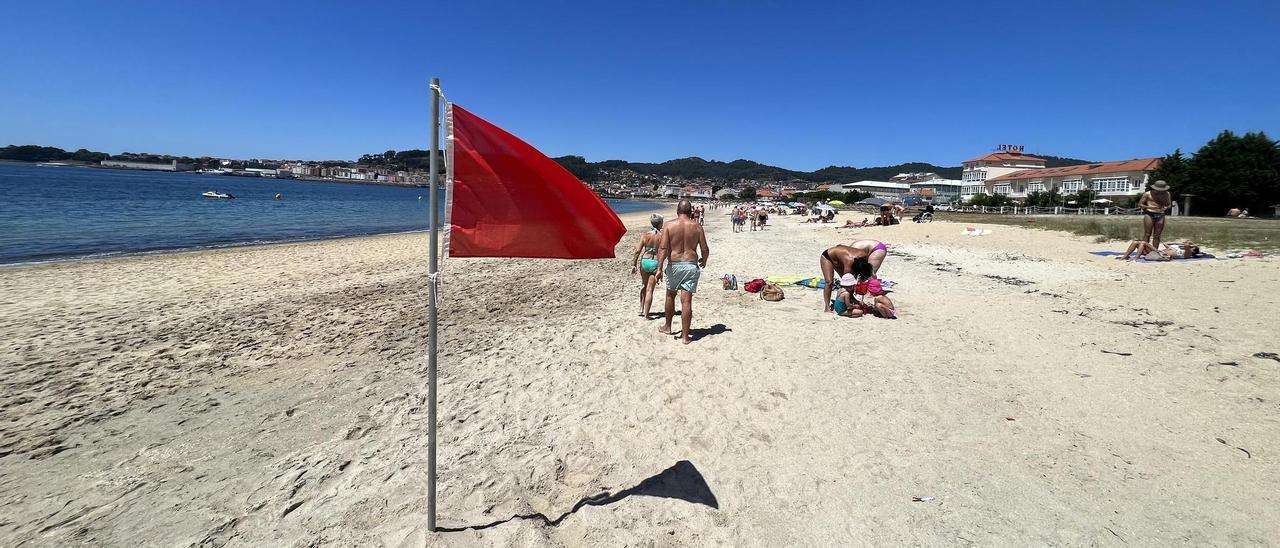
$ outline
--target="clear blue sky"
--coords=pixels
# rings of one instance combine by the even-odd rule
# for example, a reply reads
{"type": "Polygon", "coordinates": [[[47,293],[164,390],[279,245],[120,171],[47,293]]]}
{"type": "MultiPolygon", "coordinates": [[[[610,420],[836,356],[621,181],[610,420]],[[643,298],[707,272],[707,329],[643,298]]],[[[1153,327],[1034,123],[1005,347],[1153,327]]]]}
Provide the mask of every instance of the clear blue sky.
{"type": "Polygon", "coordinates": [[[746,158],[806,171],[828,165],[884,165],[916,160],[951,166],[1003,143],[1025,144],[1028,151],[1101,160],[1161,155],[1177,147],[1194,150],[1222,129],[1263,131],[1280,138],[1280,1],[927,2],[724,2],[709,2],[446,2],[6,2],[0,14],[0,144],[44,144],[69,148],[233,157],[352,159],[362,153],[428,147],[427,79],[440,76],[448,97],[553,155],[578,154],[593,160],[660,161],[689,155],[722,160],[746,158]]]}

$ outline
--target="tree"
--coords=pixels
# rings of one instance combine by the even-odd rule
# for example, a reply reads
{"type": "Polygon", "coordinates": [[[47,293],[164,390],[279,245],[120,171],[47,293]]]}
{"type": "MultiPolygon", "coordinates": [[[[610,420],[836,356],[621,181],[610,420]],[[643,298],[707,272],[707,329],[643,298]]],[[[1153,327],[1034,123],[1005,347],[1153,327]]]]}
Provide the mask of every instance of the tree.
{"type": "Polygon", "coordinates": [[[1280,143],[1271,140],[1263,133],[1247,133],[1243,136],[1237,136],[1229,131],[1224,131],[1199,150],[1192,159],[1188,168],[1183,194],[1196,194],[1192,210],[1211,215],[1220,215],[1232,207],[1246,208],[1256,212],[1264,211],[1272,205],[1280,203],[1280,143]]]}
{"type": "Polygon", "coordinates": [[[396,155],[396,150],[388,150],[383,153],[383,159],[389,162],[395,159],[396,155]]]}
{"type": "Polygon", "coordinates": [[[1164,180],[1170,185],[1171,191],[1175,197],[1181,194],[1187,185],[1190,165],[1190,161],[1184,157],[1180,149],[1176,149],[1173,153],[1162,158],[1159,166],[1150,176],[1150,181],[1164,180]]]}
{"type": "Polygon", "coordinates": [[[1087,207],[1091,205],[1094,200],[1098,199],[1098,193],[1091,189],[1087,188],[1083,188],[1076,194],[1075,199],[1080,207],[1087,207]]]}
{"type": "Polygon", "coordinates": [[[757,195],[756,189],[751,187],[744,187],[739,193],[739,198],[748,201],[752,201],[756,199],[757,195]]]}

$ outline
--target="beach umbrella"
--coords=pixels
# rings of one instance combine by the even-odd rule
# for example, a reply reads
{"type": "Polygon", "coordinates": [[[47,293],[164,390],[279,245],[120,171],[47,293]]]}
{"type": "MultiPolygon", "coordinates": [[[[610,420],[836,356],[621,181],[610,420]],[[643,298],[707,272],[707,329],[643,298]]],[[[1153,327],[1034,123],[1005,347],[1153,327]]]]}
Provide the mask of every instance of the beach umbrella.
{"type": "Polygon", "coordinates": [[[1112,200],[1111,200],[1104,198],[1100,198],[1092,201],[1092,203],[1098,204],[1103,203],[1112,203],[1112,200]]]}
{"type": "Polygon", "coordinates": [[[805,205],[804,204],[797,202],[790,202],[788,205],[791,207],[802,207],[805,205]]]}
{"type": "Polygon", "coordinates": [[[813,209],[818,210],[834,210],[837,209],[833,206],[826,204],[819,204],[813,207],[813,209]]]}
{"type": "Polygon", "coordinates": [[[880,206],[886,204],[888,201],[880,198],[870,197],[857,202],[859,205],[863,205],[880,206]]]}
{"type": "Polygon", "coordinates": [[[837,200],[832,200],[827,203],[834,206],[842,206],[846,205],[843,201],[837,200]]]}

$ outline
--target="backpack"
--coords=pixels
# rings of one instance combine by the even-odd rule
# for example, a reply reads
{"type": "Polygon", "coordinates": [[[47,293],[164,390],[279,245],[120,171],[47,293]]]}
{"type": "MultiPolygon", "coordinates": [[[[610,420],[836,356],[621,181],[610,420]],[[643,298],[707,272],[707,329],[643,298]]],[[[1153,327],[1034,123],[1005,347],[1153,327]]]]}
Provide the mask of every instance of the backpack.
{"type": "Polygon", "coordinates": [[[750,281],[746,283],[743,287],[744,290],[748,292],[755,293],[761,292],[765,286],[765,280],[757,278],[750,281]]]}
{"type": "Polygon", "coordinates": [[[770,283],[763,288],[761,294],[761,298],[764,300],[774,302],[780,301],[784,299],[784,293],[781,287],[776,284],[770,283]]]}

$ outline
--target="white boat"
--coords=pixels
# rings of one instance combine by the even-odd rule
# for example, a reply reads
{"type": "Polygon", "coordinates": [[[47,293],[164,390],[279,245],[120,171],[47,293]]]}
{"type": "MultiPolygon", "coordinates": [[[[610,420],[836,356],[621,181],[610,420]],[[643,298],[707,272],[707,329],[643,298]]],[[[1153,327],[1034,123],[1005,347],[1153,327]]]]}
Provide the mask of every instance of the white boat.
{"type": "Polygon", "coordinates": [[[202,196],[207,198],[224,199],[234,199],[235,197],[229,193],[225,193],[214,191],[207,191],[202,194],[202,196]]]}

